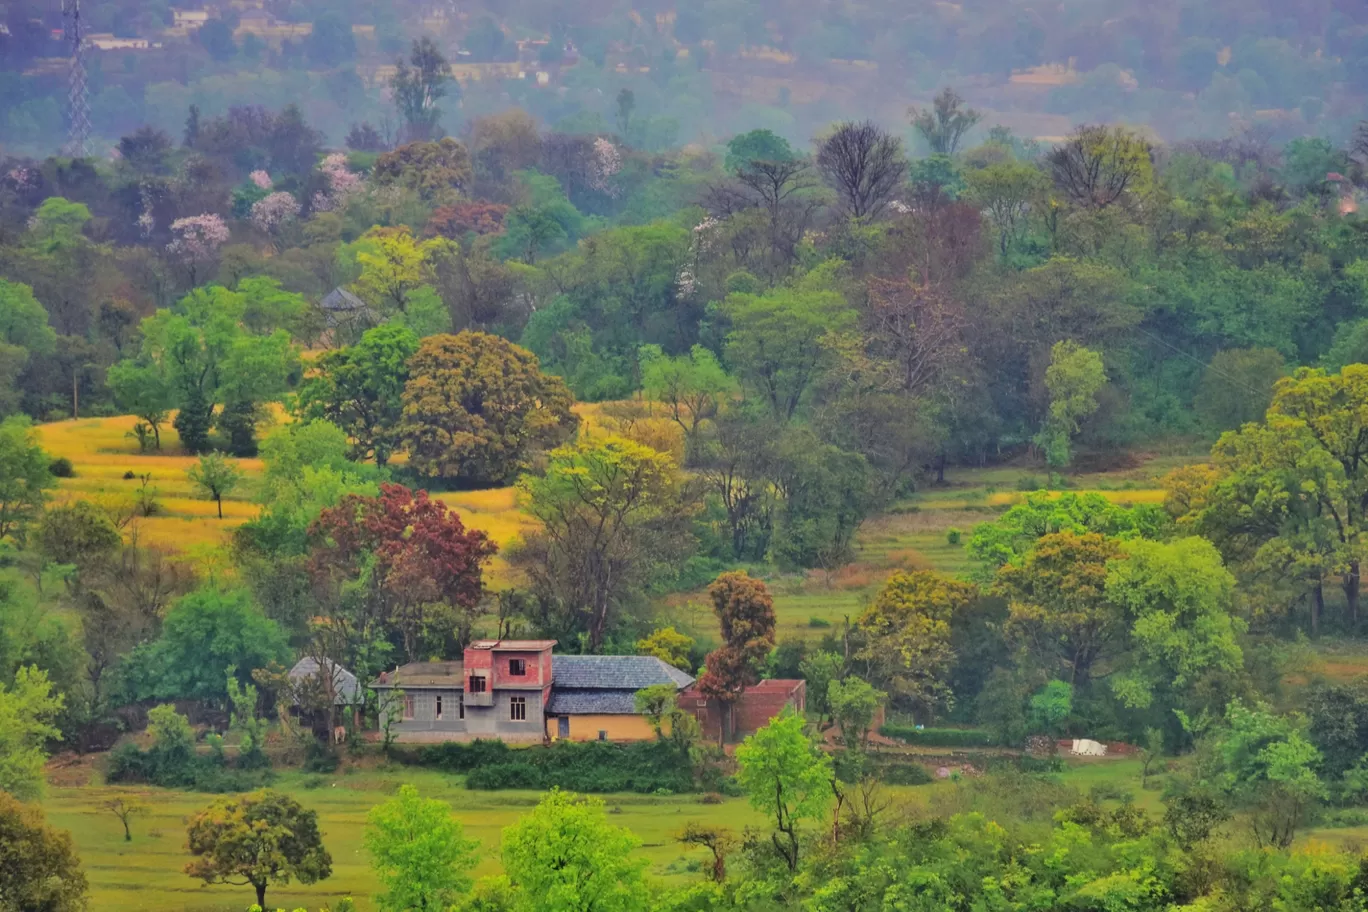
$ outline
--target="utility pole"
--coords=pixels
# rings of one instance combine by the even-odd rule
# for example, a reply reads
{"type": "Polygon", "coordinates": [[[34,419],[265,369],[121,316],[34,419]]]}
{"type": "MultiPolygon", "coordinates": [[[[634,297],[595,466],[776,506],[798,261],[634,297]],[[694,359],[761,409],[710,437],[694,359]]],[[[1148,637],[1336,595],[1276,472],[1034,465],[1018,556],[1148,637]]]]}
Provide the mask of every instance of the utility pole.
{"type": "Polygon", "coordinates": [[[85,40],[80,15],[80,0],[63,0],[64,40],[69,48],[70,56],[68,111],[68,140],[66,154],[72,158],[85,157],[88,153],[88,147],[91,130],[87,78],[85,62],[85,40]]]}

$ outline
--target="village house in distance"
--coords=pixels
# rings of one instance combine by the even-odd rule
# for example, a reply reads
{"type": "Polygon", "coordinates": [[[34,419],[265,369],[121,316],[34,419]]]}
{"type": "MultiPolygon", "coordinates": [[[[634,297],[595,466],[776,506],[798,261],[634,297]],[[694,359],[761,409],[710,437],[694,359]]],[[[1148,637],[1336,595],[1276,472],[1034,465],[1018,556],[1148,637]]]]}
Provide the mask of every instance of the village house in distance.
{"type": "MultiPolygon", "coordinates": [[[[478,640],[464,650],[463,661],[416,662],[383,674],[371,685],[380,695],[382,729],[388,723],[400,742],[438,742],[496,738],[511,743],[569,740],[633,741],[654,738],[654,729],[636,709],[635,693],[645,688],[668,683],[680,693],[679,706],[697,717],[705,737],[719,739],[724,717],[720,706],[697,692],[693,677],[653,656],[553,655],[555,640],[478,640]]],[[[735,704],[728,741],[744,737],[790,706],[800,713],[805,709],[805,683],[801,680],[769,680],[748,689],[735,704]]]]}

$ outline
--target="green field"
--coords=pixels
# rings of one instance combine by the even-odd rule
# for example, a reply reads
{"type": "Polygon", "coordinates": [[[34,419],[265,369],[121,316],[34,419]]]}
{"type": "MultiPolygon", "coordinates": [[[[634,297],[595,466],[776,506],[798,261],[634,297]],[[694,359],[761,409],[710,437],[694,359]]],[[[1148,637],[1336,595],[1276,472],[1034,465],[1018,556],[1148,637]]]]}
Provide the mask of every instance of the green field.
{"type": "MultiPolygon", "coordinates": [[[[189,858],[184,846],[187,817],[210,803],[216,796],[159,789],[89,785],[51,787],[43,805],[51,825],[72,833],[90,883],[91,912],[241,912],[254,900],[249,887],[205,886],[180,871],[189,858]],[[148,803],[151,812],[133,820],[133,842],[124,842],[121,824],[100,805],[113,797],[132,795],[148,803]]],[[[343,896],[352,896],[361,910],[373,910],[368,896],[376,888],[361,841],[367,811],[406,783],[413,783],[425,795],[449,802],[469,835],[481,842],[479,875],[497,873],[500,833],[537,802],[537,792],[478,792],[466,790],[458,777],[407,767],[389,769],[320,776],[282,773],[272,785],[318,812],[325,843],[333,857],[333,877],[313,886],[292,885],[268,892],[270,904],[290,909],[307,904],[313,908],[343,896]]],[[[675,883],[698,875],[692,862],[701,862],[707,851],[682,847],[673,838],[689,821],[703,821],[738,831],[765,823],[744,799],[726,798],[719,804],[702,804],[699,795],[664,796],[605,795],[612,823],[629,828],[643,841],[639,852],[650,862],[649,875],[675,883]]],[[[1119,759],[1073,763],[1063,779],[1084,792],[1101,783],[1134,794],[1137,802],[1152,812],[1160,810],[1158,790],[1139,791],[1139,761],[1119,759]]],[[[944,781],[930,786],[890,788],[895,803],[886,820],[892,822],[923,814],[934,792],[958,787],[944,781]]]]}
{"type": "MultiPolygon", "coordinates": [[[[43,805],[52,826],[72,832],[91,886],[92,912],[181,912],[242,912],[253,900],[251,888],[204,885],[180,872],[189,857],[185,849],[186,818],[212,801],[216,796],[150,788],[87,786],[51,788],[43,805]],[[120,821],[99,806],[106,800],[120,796],[137,796],[149,805],[150,814],[133,819],[133,842],[124,842],[120,821]]],[[[426,796],[450,802],[469,835],[481,842],[479,875],[497,873],[500,833],[537,802],[537,792],[476,792],[466,790],[457,777],[399,766],[390,771],[373,771],[324,777],[290,773],[280,775],[273,785],[318,812],[325,843],[333,857],[333,877],[312,887],[295,884],[267,894],[271,904],[289,908],[307,904],[314,907],[343,896],[354,896],[360,910],[373,909],[367,898],[376,886],[360,843],[367,811],[406,783],[412,783],[426,796]]],[[[670,796],[615,795],[606,797],[613,823],[629,828],[644,841],[640,851],[650,862],[653,876],[681,877],[686,870],[677,863],[673,874],[665,869],[682,857],[701,857],[706,853],[677,845],[673,838],[689,821],[702,820],[737,830],[760,821],[743,799],[726,799],[719,805],[702,805],[698,795],[670,796]]]]}

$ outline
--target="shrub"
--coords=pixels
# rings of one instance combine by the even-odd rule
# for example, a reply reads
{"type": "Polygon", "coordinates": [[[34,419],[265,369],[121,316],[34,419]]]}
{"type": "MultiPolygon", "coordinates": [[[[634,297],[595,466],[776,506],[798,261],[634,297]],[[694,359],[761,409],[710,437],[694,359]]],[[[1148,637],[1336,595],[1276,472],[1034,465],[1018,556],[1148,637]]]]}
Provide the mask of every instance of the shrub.
{"type": "Polygon", "coordinates": [[[71,478],[75,477],[75,473],[73,463],[69,458],[63,457],[56,457],[50,462],[49,469],[50,474],[57,478],[71,478]]]}
{"type": "Polygon", "coordinates": [[[916,729],[913,725],[890,723],[881,727],[878,732],[885,737],[924,747],[975,748],[997,746],[997,740],[991,732],[980,729],[931,728],[916,729]]]}
{"type": "Polygon", "coordinates": [[[809,618],[808,625],[809,628],[829,628],[832,626],[830,621],[826,619],[814,616],[809,618]]]}
{"type": "MultiPolygon", "coordinates": [[[[429,758],[439,758],[445,769],[468,769],[466,788],[482,790],[519,789],[545,790],[556,787],[582,793],[634,792],[644,794],[692,792],[696,789],[691,762],[670,743],[653,741],[621,744],[606,742],[559,742],[548,747],[535,747],[514,751],[497,741],[499,748],[479,748],[484,752],[477,762],[474,750],[468,753],[457,750],[423,751],[429,758]]],[[[462,747],[474,748],[478,741],[462,747]]],[[[446,749],[450,745],[432,745],[446,749]]]]}
{"type": "Polygon", "coordinates": [[[947,543],[952,546],[957,546],[961,544],[962,534],[961,530],[952,527],[947,532],[947,543]]]}
{"type": "Polygon", "coordinates": [[[877,768],[877,777],[886,784],[895,785],[913,786],[929,784],[934,781],[934,777],[926,767],[917,763],[895,763],[881,764],[877,768]]]}

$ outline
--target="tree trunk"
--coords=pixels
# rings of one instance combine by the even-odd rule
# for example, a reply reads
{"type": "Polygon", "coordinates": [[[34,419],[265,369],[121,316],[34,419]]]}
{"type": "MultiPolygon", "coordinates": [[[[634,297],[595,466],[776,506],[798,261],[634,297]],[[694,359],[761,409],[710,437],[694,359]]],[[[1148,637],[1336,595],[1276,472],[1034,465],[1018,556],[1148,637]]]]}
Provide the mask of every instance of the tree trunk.
{"type": "Polygon", "coordinates": [[[1314,639],[1319,633],[1320,621],[1324,611],[1324,594],[1322,581],[1316,580],[1311,592],[1311,634],[1314,639]]]}
{"type": "Polygon", "coordinates": [[[1348,572],[1344,575],[1343,586],[1351,630],[1356,630],[1358,623],[1358,611],[1360,591],[1360,568],[1357,559],[1349,562],[1348,572]]]}
{"type": "Polygon", "coordinates": [[[222,503],[222,499],[221,495],[217,495],[215,499],[216,499],[218,517],[221,521],[223,518],[222,503]]]}
{"type": "Polygon", "coordinates": [[[266,883],[264,882],[252,884],[255,888],[257,897],[257,905],[261,907],[264,911],[266,908],[265,902],[266,888],[266,883]]]}
{"type": "Polygon", "coordinates": [[[946,455],[943,448],[939,454],[937,465],[936,485],[945,485],[945,479],[946,455]]]}
{"type": "Polygon", "coordinates": [[[72,395],[73,406],[72,415],[73,419],[79,419],[79,380],[80,372],[77,368],[73,370],[72,395]]]}

